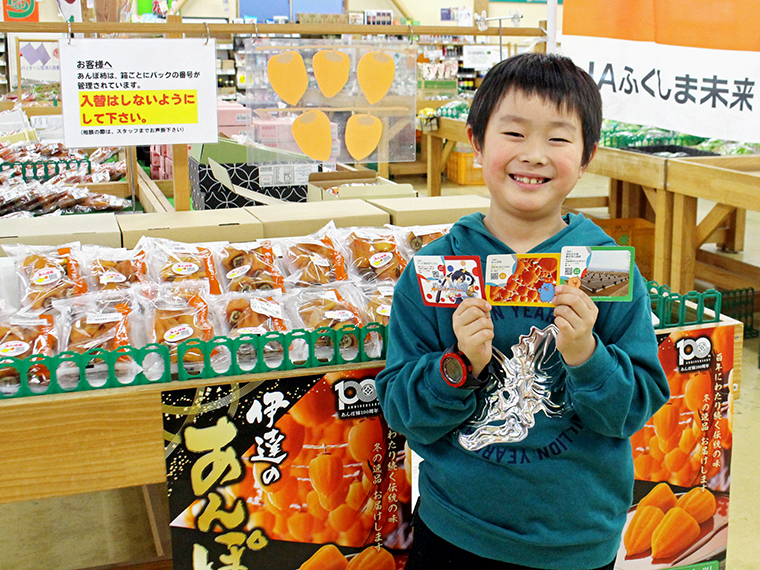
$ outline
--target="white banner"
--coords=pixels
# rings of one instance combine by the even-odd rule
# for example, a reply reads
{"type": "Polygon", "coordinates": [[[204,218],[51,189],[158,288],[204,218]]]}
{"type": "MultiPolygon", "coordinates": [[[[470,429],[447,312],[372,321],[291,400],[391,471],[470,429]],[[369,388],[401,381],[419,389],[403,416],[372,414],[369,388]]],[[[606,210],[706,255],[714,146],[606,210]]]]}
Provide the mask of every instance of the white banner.
{"type": "Polygon", "coordinates": [[[59,42],[64,133],[65,145],[70,148],[214,142],[218,140],[217,117],[216,41],[201,39],[157,39],[64,39],[59,42]]]}
{"type": "Polygon", "coordinates": [[[760,53],[754,52],[686,47],[607,38],[563,35],[562,52],[573,59],[576,64],[590,73],[599,87],[603,101],[605,118],[625,122],[659,127],[698,136],[760,143],[760,100],[755,97],[756,85],[760,79],[760,53]]]}

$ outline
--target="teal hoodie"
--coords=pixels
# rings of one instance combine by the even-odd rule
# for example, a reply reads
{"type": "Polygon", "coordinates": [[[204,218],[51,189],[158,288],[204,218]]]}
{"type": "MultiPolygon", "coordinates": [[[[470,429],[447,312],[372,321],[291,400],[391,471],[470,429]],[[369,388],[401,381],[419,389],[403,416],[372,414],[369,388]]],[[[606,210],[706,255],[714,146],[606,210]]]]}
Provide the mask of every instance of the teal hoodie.
{"type": "MultiPolygon", "coordinates": [[[[424,306],[412,262],[396,284],[390,322],[386,367],[375,379],[379,400],[389,426],[407,437],[410,447],[423,458],[419,474],[420,516],[433,532],[451,543],[480,556],[526,566],[562,570],[577,570],[601,567],[615,558],[632,496],[634,478],[630,438],[669,399],[669,388],[660,364],[645,281],[636,270],[632,302],[601,302],[594,330],[598,347],[587,362],[574,368],[564,364],[555,350],[547,363],[555,380],[561,381],[551,399],[565,408],[561,415],[550,416],[540,411],[534,415],[535,423],[521,441],[494,443],[470,452],[458,441],[458,429],[483,407],[477,392],[448,386],[439,370],[442,353],[457,340],[451,326],[454,309],[424,306]]],[[[463,217],[447,235],[421,250],[418,255],[479,255],[484,269],[487,255],[516,253],[486,230],[481,213],[463,217]]],[[[534,327],[544,329],[554,321],[551,307],[501,307],[493,307],[494,345],[510,359],[513,346],[534,327]]],[[[563,246],[615,245],[613,240],[582,214],[565,216],[567,227],[528,253],[559,253],[563,246]]]]}

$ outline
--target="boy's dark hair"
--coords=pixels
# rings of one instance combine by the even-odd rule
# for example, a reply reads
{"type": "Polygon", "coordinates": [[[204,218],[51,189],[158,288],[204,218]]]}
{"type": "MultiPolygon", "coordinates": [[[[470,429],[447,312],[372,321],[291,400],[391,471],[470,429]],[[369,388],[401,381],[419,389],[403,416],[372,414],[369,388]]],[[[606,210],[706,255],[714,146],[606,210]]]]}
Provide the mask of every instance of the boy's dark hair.
{"type": "Polygon", "coordinates": [[[585,167],[591,159],[594,146],[599,141],[602,121],[602,102],[598,87],[592,78],[569,58],[559,55],[527,52],[509,58],[494,66],[486,75],[473,100],[467,121],[473,132],[473,136],[479,147],[482,147],[488,122],[493,112],[507,93],[516,90],[528,95],[537,95],[556,104],[558,109],[577,114],[581,122],[584,145],[582,163],[585,167]]]}

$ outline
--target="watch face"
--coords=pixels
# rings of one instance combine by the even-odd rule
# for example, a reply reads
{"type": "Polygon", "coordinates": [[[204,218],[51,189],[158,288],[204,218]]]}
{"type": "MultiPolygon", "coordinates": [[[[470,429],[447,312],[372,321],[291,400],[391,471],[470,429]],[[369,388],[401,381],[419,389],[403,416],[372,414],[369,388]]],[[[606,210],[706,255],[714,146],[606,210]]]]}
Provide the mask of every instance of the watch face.
{"type": "Polygon", "coordinates": [[[447,379],[454,384],[459,384],[463,379],[466,372],[465,371],[461,361],[457,358],[452,356],[447,356],[443,361],[442,371],[447,379]]]}

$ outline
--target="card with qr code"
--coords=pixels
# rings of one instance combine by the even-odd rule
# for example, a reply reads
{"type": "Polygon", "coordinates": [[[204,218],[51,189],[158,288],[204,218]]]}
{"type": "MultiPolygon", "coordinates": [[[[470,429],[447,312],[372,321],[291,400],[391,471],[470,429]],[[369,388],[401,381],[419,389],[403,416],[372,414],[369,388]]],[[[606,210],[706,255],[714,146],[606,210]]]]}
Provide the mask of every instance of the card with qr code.
{"type": "Polygon", "coordinates": [[[424,304],[430,306],[455,307],[465,299],[470,298],[483,298],[482,272],[480,258],[476,256],[414,256],[415,269],[424,304]]]}
{"type": "Polygon", "coordinates": [[[632,294],[631,279],[634,274],[634,261],[635,251],[633,247],[621,246],[610,247],[594,246],[581,246],[573,247],[567,246],[562,248],[560,267],[560,284],[567,285],[579,288],[586,293],[595,301],[632,301],[632,294]]]}
{"type": "Polygon", "coordinates": [[[558,271],[560,254],[500,254],[488,256],[486,266],[486,300],[493,305],[524,306],[553,306],[551,302],[554,296],[556,286],[559,282],[558,271]]]}

